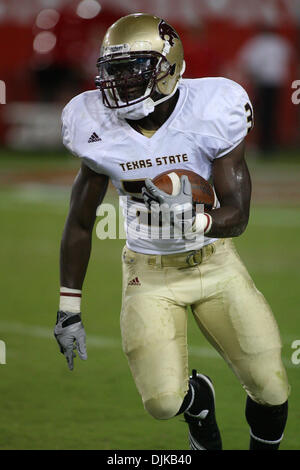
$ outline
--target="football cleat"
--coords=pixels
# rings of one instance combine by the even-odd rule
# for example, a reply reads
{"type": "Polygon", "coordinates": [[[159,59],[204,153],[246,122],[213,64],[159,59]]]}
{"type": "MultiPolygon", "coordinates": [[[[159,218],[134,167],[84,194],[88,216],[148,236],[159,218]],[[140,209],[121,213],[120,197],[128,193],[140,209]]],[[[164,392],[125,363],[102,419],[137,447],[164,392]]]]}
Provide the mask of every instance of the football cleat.
{"type": "Polygon", "coordinates": [[[196,392],[200,393],[200,387],[203,391],[203,386],[207,390],[210,404],[209,409],[204,409],[196,416],[189,413],[188,411],[184,413],[184,417],[189,427],[189,442],[191,450],[222,450],[222,444],[220,432],[216,421],[215,410],[215,393],[213,385],[210,378],[193,370],[190,381],[196,392]]]}

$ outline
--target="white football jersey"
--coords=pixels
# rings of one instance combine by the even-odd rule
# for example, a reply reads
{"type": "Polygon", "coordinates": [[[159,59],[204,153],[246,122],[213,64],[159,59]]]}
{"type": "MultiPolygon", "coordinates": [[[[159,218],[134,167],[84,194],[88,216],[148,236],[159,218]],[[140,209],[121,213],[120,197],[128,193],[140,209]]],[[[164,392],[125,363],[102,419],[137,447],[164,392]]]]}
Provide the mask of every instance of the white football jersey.
{"type": "Polygon", "coordinates": [[[146,210],[141,197],[141,191],[146,178],[153,178],[163,172],[179,169],[187,169],[199,174],[206,180],[210,180],[213,160],[222,157],[235,148],[245,137],[251,128],[253,121],[253,111],[248,95],[240,85],[228,79],[219,78],[183,79],[179,86],[180,94],[174,111],[164,124],[149,138],[134,130],[126,121],[117,117],[114,111],[103,106],[101,93],[97,90],[87,91],[73,98],[65,107],[62,114],[62,132],[64,145],[94,171],[108,176],[121,198],[125,220],[127,245],[131,250],[147,254],[164,254],[182,252],[192,249],[197,249],[216,240],[207,236],[189,240],[182,237],[159,233],[145,224],[145,220],[142,216],[146,210]]]}

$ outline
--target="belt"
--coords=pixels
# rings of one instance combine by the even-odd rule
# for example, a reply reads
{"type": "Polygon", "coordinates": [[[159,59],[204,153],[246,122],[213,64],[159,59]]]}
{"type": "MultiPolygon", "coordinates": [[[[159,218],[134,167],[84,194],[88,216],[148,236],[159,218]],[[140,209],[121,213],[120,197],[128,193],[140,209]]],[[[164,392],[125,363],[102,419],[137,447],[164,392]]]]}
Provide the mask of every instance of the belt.
{"type": "Polygon", "coordinates": [[[200,264],[214,253],[216,249],[216,245],[218,244],[219,240],[218,241],[205,246],[198,250],[189,251],[184,253],[173,254],[169,255],[148,255],[148,264],[154,266],[183,268],[196,266],[200,264]]]}

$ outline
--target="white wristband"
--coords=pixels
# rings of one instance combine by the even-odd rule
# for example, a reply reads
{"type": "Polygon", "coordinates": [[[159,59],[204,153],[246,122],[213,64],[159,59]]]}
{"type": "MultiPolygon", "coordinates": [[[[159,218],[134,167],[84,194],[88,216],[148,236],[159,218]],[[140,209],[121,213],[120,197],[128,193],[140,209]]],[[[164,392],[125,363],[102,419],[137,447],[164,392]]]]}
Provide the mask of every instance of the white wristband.
{"type": "Polygon", "coordinates": [[[60,295],[59,310],[66,312],[76,313],[80,313],[81,311],[81,290],[66,288],[68,287],[60,287],[60,295]]]}
{"type": "Polygon", "coordinates": [[[197,213],[195,219],[193,226],[193,231],[197,233],[202,233],[207,234],[211,228],[212,224],[212,219],[210,215],[206,213],[197,213]]]}

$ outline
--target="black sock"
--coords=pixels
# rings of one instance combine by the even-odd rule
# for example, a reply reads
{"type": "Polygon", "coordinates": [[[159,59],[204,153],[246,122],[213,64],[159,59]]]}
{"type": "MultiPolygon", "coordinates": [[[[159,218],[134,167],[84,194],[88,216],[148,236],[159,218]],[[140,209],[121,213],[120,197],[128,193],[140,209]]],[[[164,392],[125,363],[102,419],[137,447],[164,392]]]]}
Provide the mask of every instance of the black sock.
{"type": "Polygon", "coordinates": [[[280,405],[269,406],[265,405],[261,405],[255,402],[249,397],[247,397],[246,408],[246,418],[250,428],[250,450],[278,450],[283,434],[287,419],[288,411],[288,401],[280,405]]]}

